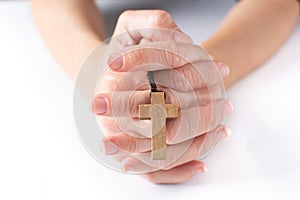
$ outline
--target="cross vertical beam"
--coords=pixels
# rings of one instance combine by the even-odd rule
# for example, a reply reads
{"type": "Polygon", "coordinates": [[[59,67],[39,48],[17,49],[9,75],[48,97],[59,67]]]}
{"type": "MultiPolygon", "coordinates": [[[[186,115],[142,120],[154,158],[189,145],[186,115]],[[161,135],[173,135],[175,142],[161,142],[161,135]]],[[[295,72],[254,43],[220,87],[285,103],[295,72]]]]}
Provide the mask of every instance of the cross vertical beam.
{"type": "Polygon", "coordinates": [[[142,120],[151,119],[152,127],[152,138],[151,142],[152,158],[154,160],[166,160],[166,119],[174,119],[178,117],[178,106],[174,104],[165,104],[165,92],[155,91],[157,92],[151,92],[151,104],[147,104],[139,105],[139,118],[142,120]]]}

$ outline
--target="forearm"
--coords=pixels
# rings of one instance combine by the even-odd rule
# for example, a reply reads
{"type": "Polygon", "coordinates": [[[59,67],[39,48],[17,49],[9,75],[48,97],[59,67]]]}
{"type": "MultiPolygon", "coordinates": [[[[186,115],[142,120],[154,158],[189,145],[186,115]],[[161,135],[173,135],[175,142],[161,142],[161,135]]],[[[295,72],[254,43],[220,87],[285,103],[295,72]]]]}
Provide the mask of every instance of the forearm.
{"type": "Polygon", "coordinates": [[[96,6],[92,0],[31,0],[32,9],[36,23],[42,36],[51,52],[60,65],[72,78],[75,78],[80,68],[81,64],[93,48],[94,49],[105,37],[105,31],[101,15],[96,6]]]}
{"type": "Polygon", "coordinates": [[[288,37],[293,30],[297,23],[299,15],[299,2],[295,0],[242,0],[233,8],[214,35],[208,40],[203,43],[203,47],[212,55],[214,59],[221,61],[229,66],[231,70],[231,75],[225,79],[225,85],[229,86],[234,83],[242,77],[247,74],[260,65],[273,55],[276,51],[288,37]]]}

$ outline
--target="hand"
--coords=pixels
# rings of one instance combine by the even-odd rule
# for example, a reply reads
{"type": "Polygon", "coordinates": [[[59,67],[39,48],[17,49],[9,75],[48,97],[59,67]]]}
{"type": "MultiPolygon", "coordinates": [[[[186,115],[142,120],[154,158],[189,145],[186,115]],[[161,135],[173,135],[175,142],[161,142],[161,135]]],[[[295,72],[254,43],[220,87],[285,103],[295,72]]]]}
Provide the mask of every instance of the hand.
{"type": "MultiPolygon", "coordinates": [[[[113,70],[107,70],[101,83],[94,107],[97,114],[101,116],[99,119],[102,126],[106,128],[107,137],[104,143],[106,153],[111,154],[118,160],[123,163],[123,167],[125,171],[135,171],[146,172],[161,169],[144,175],[152,180],[151,181],[159,183],[168,183],[185,181],[193,175],[195,171],[205,171],[205,167],[202,162],[193,160],[204,154],[221,139],[228,135],[227,129],[223,125],[219,125],[224,117],[232,110],[231,105],[227,100],[215,98],[214,102],[209,96],[220,97],[217,90],[213,96],[207,89],[217,84],[219,73],[213,73],[213,69],[211,62],[203,60],[207,58],[202,49],[198,47],[188,44],[170,42],[154,43],[131,47],[128,42],[122,47],[122,52],[126,52],[131,51],[132,53],[121,56],[111,56],[112,61],[110,65],[113,70]],[[167,102],[172,103],[176,103],[180,102],[180,115],[178,119],[167,123],[167,136],[169,145],[167,149],[168,155],[176,155],[181,158],[174,163],[170,158],[158,165],[149,160],[149,153],[144,153],[150,151],[150,135],[142,131],[129,126],[131,118],[125,115],[126,111],[124,108],[132,108],[130,111],[131,117],[136,118],[138,105],[146,103],[149,98],[149,87],[147,82],[146,73],[147,70],[160,70],[155,72],[155,78],[159,85],[167,94],[167,102]],[[198,116],[200,124],[197,128],[196,132],[189,132],[187,128],[191,127],[191,117],[195,117],[195,113],[199,112],[198,116]],[[190,63],[179,58],[173,53],[180,53],[185,58],[192,61],[190,63]],[[144,63],[143,69],[136,70],[135,68],[144,63]],[[203,72],[203,77],[195,70],[197,69],[203,72]],[[138,91],[131,91],[132,89],[141,86],[138,91]],[[166,76],[170,78],[168,80],[177,80],[176,82],[170,81],[166,81],[166,76]],[[156,63],[162,65],[153,67],[151,64],[156,63]],[[123,153],[117,149],[136,154],[123,153]],[[171,70],[170,68],[161,66],[171,66],[176,70],[171,70]],[[169,54],[160,49],[174,52],[169,54]],[[129,106],[123,105],[124,102],[130,102],[129,106]],[[175,173],[179,174],[175,177],[170,175],[175,173]],[[188,84],[181,84],[187,81],[188,79],[188,84]],[[129,93],[134,94],[130,97],[129,93]],[[118,70],[116,67],[122,67],[118,70]]],[[[159,40],[164,34],[147,34],[142,31],[135,32],[140,40],[137,44],[145,43],[143,41],[152,41],[159,40]],[[141,34],[146,37],[141,39],[141,34]]],[[[218,63],[219,72],[223,72],[223,77],[229,74],[228,66],[218,63]]],[[[164,40],[171,40],[171,34],[165,34],[168,39],[164,40]]],[[[141,123],[135,119],[134,123],[141,123]]]]}
{"type": "Polygon", "coordinates": [[[116,40],[122,47],[125,47],[140,44],[147,42],[164,41],[171,41],[188,43],[192,43],[192,39],[187,35],[181,31],[174,21],[169,13],[163,10],[129,10],[122,13],[119,18],[112,38],[116,40]]]}
{"type": "MultiPolygon", "coordinates": [[[[219,73],[213,73],[214,67],[210,65],[211,62],[203,60],[206,56],[201,48],[190,44],[163,42],[154,42],[154,43],[125,48],[122,52],[130,52],[130,54],[124,53],[110,63],[110,67],[114,70],[114,74],[104,77],[101,83],[101,87],[110,89],[111,93],[99,93],[96,98],[95,103],[95,112],[99,115],[107,117],[102,118],[101,124],[108,129],[108,134],[104,143],[106,153],[112,155],[123,164],[123,169],[126,171],[146,172],[161,169],[159,171],[148,173],[144,176],[154,176],[160,179],[155,182],[180,182],[185,180],[190,177],[193,173],[189,170],[191,166],[205,170],[204,163],[193,160],[204,155],[221,139],[228,136],[228,129],[222,125],[223,118],[230,113],[232,109],[231,104],[226,100],[221,98],[217,91],[208,92],[207,88],[213,88],[219,81],[219,73]],[[144,123],[138,120],[133,121],[137,116],[139,104],[149,103],[149,87],[147,81],[146,72],[150,70],[155,70],[155,77],[161,89],[167,93],[168,103],[175,103],[179,104],[180,112],[179,119],[167,122],[167,139],[168,143],[167,152],[168,158],[162,162],[153,162],[150,158],[149,154],[150,149],[149,128],[141,128],[135,124],[144,123]],[[179,170],[183,172],[176,179],[168,180],[167,176],[179,170]],[[182,56],[191,62],[190,63],[177,56],[176,52],[180,52],[182,56]],[[188,80],[189,87],[179,83],[188,80]],[[133,152],[131,156],[117,149],[127,152],[133,152]],[[196,128],[194,125],[195,120],[200,122],[196,128]],[[132,91],[132,88],[139,88],[139,91],[132,91]],[[210,96],[217,99],[211,101],[210,96]],[[130,112],[131,118],[125,114],[130,112]],[[198,74],[197,69],[203,73],[198,74]],[[119,73],[127,72],[121,76],[119,73]],[[196,131],[188,131],[197,128],[196,131]],[[175,79],[179,82],[170,81],[175,79]],[[163,176],[156,176],[157,173],[163,176]],[[158,64],[153,67],[153,63],[158,64]],[[142,63],[144,67],[139,67],[142,63]],[[97,112],[101,110],[106,112],[97,112]]],[[[218,70],[223,78],[229,74],[228,66],[218,63],[218,70]]]]}

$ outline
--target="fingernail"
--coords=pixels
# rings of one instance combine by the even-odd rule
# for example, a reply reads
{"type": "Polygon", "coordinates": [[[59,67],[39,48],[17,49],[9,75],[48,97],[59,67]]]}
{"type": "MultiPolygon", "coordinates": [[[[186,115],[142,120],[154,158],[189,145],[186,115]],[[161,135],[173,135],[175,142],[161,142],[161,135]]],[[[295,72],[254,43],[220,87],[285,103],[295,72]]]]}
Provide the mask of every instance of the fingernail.
{"type": "Polygon", "coordinates": [[[229,114],[233,112],[233,105],[229,100],[226,104],[226,114],[229,114]]]}
{"type": "Polygon", "coordinates": [[[196,169],[194,173],[200,172],[201,173],[205,173],[209,170],[205,167],[207,166],[203,166],[196,168],[196,169]]]}
{"type": "Polygon", "coordinates": [[[218,65],[220,73],[222,76],[223,77],[225,77],[229,75],[230,74],[230,70],[228,66],[221,62],[217,62],[216,64],[218,65]]]}
{"type": "Polygon", "coordinates": [[[94,105],[94,112],[99,115],[104,114],[107,112],[107,106],[106,101],[105,99],[101,97],[97,97],[95,100],[94,105]]]}
{"type": "Polygon", "coordinates": [[[189,36],[183,33],[178,31],[174,31],[173,35],[173,39],[177,42],[191,42],[192,40],[189,36]]]}
{"type": "Polygon", "coordinates": [[[227,127],[225,127],[225,131],[223,128],[222,133],[222,137],[221,135],[222,138],[220,139],[224,140],[230,137],[232,134],[231,130],[227,127]]]}
{"type": "Polygon", "coordinates": [[[108,58],[108,63],[111,69],[112,68],[113,70],[117,70],[121,68],[123,64],[123,57],[121,53],[117,52],[117,53],[110,54],[112,55],[108,58]]]}
{"type": "Polygon", "coordinates": [[[116,144],[110,141],[105,140],[107,141],[102,141],[100,145],[100,150],[102,154],[104,154],[108,155],[116,153],[118,150],[118,148],[116,144]]]}

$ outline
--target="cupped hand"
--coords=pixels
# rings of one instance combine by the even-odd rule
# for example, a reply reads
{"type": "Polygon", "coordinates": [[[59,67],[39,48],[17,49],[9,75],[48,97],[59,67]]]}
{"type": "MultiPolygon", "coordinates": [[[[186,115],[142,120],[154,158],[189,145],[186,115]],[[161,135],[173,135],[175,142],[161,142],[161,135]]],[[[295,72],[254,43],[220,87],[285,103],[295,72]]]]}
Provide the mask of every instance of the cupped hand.
{"type": "Polygon", "coordinates": [[[115,34],[126,33],[112,40],[113,46],[117,44],[119,51],[110,56],[109,63],[110,68],[104,74],[97,92],[94,103],[94,111],[99,117],[99,122],[105,131],[106,137],[102,145],[102,152],[111,155],[122,164],[124,171],[142,172],[151,181],[157,183],[177,183],[185,181],[194,175],[197,171],[202,172],[207,171],[204,163],[196,159],[208,153],[211,148],[219,141],[229,135],[229,130],[223,125],[223,119],[233,110],[230,102],[222,97],[220,89],[220,80],[229,74],[229,70],[227,66],[219,62],[213,63],[202,48],[192,45],[190,38],[181,32],[172,19],[165,11],[126,11],[119,19],[115,34]],[[149,88],[147,76],[147,71],[154,71],[154,76],[159,89],[163,90],[167,95],[166,103],[174,103],[179,105],[179,118],[167,122],[167,159],[158,163],[151,160],[151,155],[149,123],[138,119],[138,105],[149,103],[149,88]],[[152,31],[151,27],[157,28],[161,26],[164,29],[170,29],[173,31],[152,31]]]}

